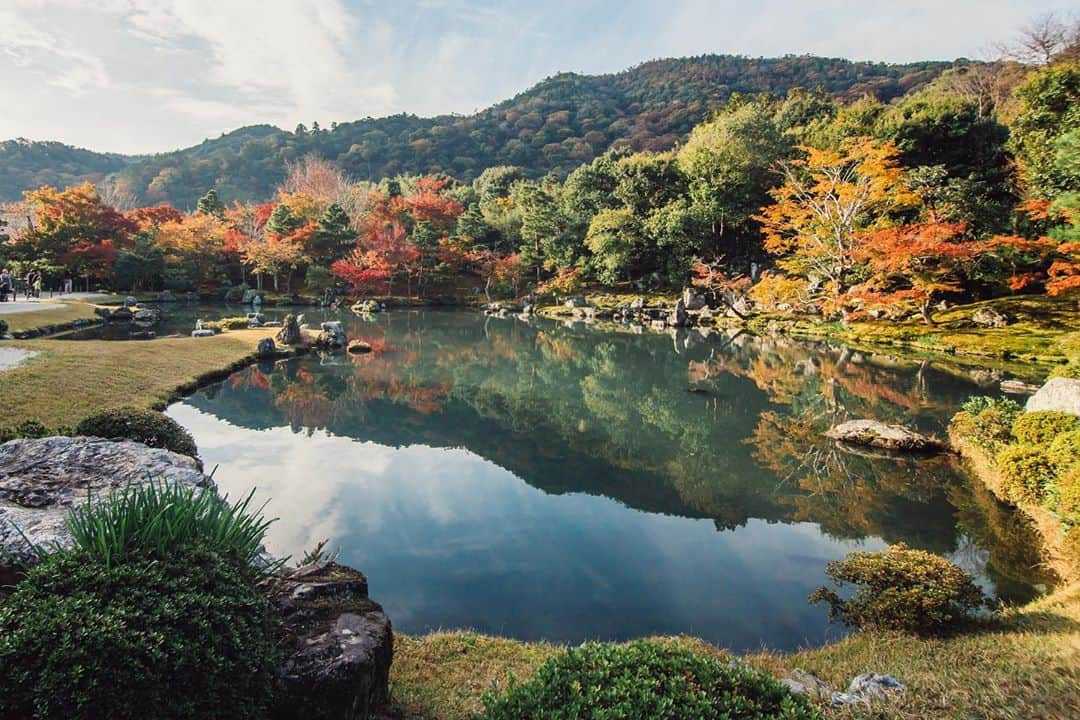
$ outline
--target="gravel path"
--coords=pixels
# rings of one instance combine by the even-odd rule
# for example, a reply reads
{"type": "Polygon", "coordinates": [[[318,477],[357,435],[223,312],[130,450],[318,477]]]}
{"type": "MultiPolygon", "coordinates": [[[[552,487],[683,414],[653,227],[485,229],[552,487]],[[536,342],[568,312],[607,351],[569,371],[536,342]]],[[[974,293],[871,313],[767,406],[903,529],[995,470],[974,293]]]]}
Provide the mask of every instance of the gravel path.
{"type": "Polygon", "coordinates": [[[19,365],[37,354],[36,352],[12,347],[0,347],[0,371],[11,369],[19,365]]]}

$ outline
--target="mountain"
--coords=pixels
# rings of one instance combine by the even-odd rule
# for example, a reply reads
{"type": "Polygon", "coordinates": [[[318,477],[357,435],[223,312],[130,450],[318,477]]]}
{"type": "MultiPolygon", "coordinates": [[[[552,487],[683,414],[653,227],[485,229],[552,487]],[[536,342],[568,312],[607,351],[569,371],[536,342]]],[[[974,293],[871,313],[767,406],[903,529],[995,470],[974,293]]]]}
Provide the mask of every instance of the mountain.
{"type": "Polygon", "coordinates": [[[898,65],[806,56],[790,56],[770,59],[706,54],[698,57],[650,61],[619,73],[603,75],[556,74],[513,98],[472,115],[444,115],[431,118],[399,115],[288,132],[268,125],[245,127],[183,150],[151,156],[131,157],[98,154],[54,143],[7,142],[0,145],[0,167],[4,168],[0,199],[14,199],[22,189],[46,183],[64,185],[113,173],[145,202],[170,202],[181,208],[192,208],[198,198],[213,186],[225,200],[259,200],[268,198],[283,177],[286,163],[312,153],[332,160],[354,178],[376,180],[401,173],[445,172],[467,181],[491,165],[518,164],[531,175],[564,174],[618,143],[639,150],[664,150],[673,147],[695,125],[725,103],[733,93],[767,93],[784,96],[792,87],[821,88],[845,100],[871,94],[887,101],[928,83],[952,63],[926,62],[898,65]]]}

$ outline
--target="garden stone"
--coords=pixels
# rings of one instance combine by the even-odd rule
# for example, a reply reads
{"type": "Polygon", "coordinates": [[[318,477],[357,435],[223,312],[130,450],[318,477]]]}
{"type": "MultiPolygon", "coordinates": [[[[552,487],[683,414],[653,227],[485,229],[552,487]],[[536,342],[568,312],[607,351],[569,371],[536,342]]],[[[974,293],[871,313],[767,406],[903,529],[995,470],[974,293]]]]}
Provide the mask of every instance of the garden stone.
{"type": "Polygon", "coordinates": [[[118,489],[146,484],[150,479],[212,489],[214,482],[201,471],[195,459],[162,449],[154,449],[129,440],[117,441],[85,437],[49,437],[51,438],[14,440],[0,446],[0,567],[11,564],[10,558],[18,562],[34,562],[35,554],[20,532],[35,546],[70,545],[72,541],[64,521],[71,507],[89,502],[97,503],[118,489]]]}
{"type": "Polygon", "coordinates": [[[1005,327],[1011,323],[1011,319],[1006,315],[992,308],[984,307],[975,312],[972,317],[972,322],[979,326],[989,328],[1001,328],[1005,327]]]}
{"type": "Polygon", "coordinates": [[[173,293],[169,290],[165,290],[158,294],[158,301],[164,303],[170,303],[178,301],[173,293]]]}
{"type": "Polygon", "coordinates": [[[328,349],[344,348],[349,343],[341,322],[339,321],[329,321],[321,323],[321,330],[316,340],[316,345],[321,348],[328,349]]]}
{"type": "Polygon", "coordinates": [[[126,306],[110,311],[106,319],[111,322],[130,322],[133,318],[133,312],[126,306]]]}
{"type": "Polygon", "coordinates": [[[296,345],[301,341],[302,336],[298,318],[292,314],[287,314],[283,321],[281,329],[275,337],[278,342],[285,346],[296,345]]]}
{"type": "Polygon", "coordinates": [[[257,352],[258,356],[262,358],[275,356],[279,353],[273,338],[264,338],[259,341],[257,352]]]}
{"type": "Polygon", "coordinates": [[[279,690],[270,716],[276,720],[299,718],[314,720],[325,718],[356,719],[369,717],[387,703],[389,695],[389,673],[393,655],[393,635],[391,623],[380,605],[369,598],[366,577],[358,571],[331,561],[320,561],[313,564],[283,571],[275,578],[272,593],[274,603],[281,613],[291,646],[279,675],[279,690]]]}
{"type": "Polygon", "coordinates": [[[846,443],[894,451],[938,451],[944,448],[943,443],[937,439],[922,435],[900,425],[889,425],[875,420],[850,420],[834,427],[825,433],[825,437],[846,443]]]}
{"type": "Polygon", "coordinates": [[[839,706],[853,704],[871,704],[885,700],[892,694],[905,692],[906,688],[902,682],[890,675],[881,675],[872,672],[854,677],[846,692],[833,692],[831,699],[832,705],[839,706]]]}
{"type": "Polygon", "coordinates": [[[1058,411],[1080,416],[1080,379],[1066,378],[1052,378],[1028,399],[1025,408],[1027,412],[1046,411],[1058,411]]]}
{"type": "Polygon", "coordinates": [[[370,353],[372,351],[372,347],[369,343],[362,340],[353,340],[348,343],[347,352],[354,355],[370,353]]]}
{"type": "Polygon", "coordinates": [[[700,310],[706,307],[707,305],[704,295],[695,288],[688,287],[683,290],[682,298],[685,308],[692,311],[696,310],[700,310]]]}
{"type": "Polygon", "coordinates": [[[246,289],[243,293],[241,300],[241,304],[249,304],[253,303],[258,296],[257,291],[252,289],[246,289]]]}
{"type": "Polygon", "coordinates": [[[131,308],[137,305],[137,299],[132,296],[127,296],[124,301],[124,308],[131,308]]]}
{"type": "Polygon", "coordinates": [[[564,302],[564,306],[570,308],[584,308],[587,304],[586,297],[579,295],[568,299],[564,302]]]}
{"type": "Polygon", "coordinates": [[[158,310],[148,309],[140,309],[135,312],[132,319],[137,322],[150,323],[158,321],[160,317],[158,310]]]}
{"type": "Polygon", "coordinates": [[[667,322],[670,327],[685,327],[687,324],[687,312],[686,305],[681,297],[676,303],[675,307],[669,315],[667,322]]]}

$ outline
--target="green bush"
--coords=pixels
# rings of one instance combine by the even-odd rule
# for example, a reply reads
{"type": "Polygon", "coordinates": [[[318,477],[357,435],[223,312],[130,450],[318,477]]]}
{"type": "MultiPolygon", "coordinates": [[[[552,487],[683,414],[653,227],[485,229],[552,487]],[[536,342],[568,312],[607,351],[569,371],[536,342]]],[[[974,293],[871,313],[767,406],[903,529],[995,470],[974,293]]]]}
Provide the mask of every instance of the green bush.
{"type": "Polygon", "coordinates": [[[1006,447],[997,456],[995,461],[1002,477],[1006,496],[1014,503],[1025,502],[1039,502],[1044,498],[1047,488],[1056,480],[1056,468],[1046,451],[1040,447],[1028,444],[1019,444],[1006,447]]]}
{"type": "Polygon", "coordinates": [[[490,695],[484,698],[485,712],[482,717],[488,720],[689,720],[707,720],[784,718],[790,720],[820,718],[819,712],[802,697],[793,695],[770,677],[747,667],[731,665],[724,661],[670,645],[641,641],[623,645],[588,643],[549,660],[525,683],[513,686],[502,696],[490,695]]]}
{"type": "Polygon", "coordinates": [[[1012,435],[1019,443],[1038,444],[1049,443],[1060,434],[1074,430],[1080,429],[1080,418],[1069,413],[1054,411],[1039,411],[1024,413],[1018,416],[1014,422],[1012,429],[1012,435]]]}
{"type": "Polygon", "coordinates": [[[1059,435],[1051,442],[1047,452],[1048,457],[1055,467],[1059,474],[1063,473],[1080,462],[1080,430],[1072,430],[1059,435]]]}
{"type": "Polygon", "coordinates": [[[334,279],[329,269],[323,266],[315,265],[310,265],[307,269],[305,275],[305,287],[309,290],[316,290],[321,291],[326,288],[332,287],[334,279]]]}
{"type": "Polygon", "coordinates": [[[0,318],[0,335],[8,333],[9,326],[6,320],[0,318]]]}
{"type": "Polygon", "coordinates": [[[197,457],[197,448],[193,438],[183,427],[161,412],[136,408],[123,408],[101,412],[84,419],[75,429],[75,434],[113,439],[122,438],[133,440],[155,448],[163,448],[180,454],[197,457]]]}
{"type": "Polygon", "coordinates": [[[223,296],[223,300],[226,302],[236,303],[241,301],[245,292],[251,288],[246,283],[242,283],[235,286],[231,286],[225,289],[223,296]]]}
{"type": "Polygon", "coordinates": [[[171,548],[204,542],[222,557],[231,560],[238,566],[256,568],[258,574],[264,575],[276,570],[275,566],[266,567],[261,564],[262,545],[266,530],[273,521],[263,519],[260,510],[248,512],[252,495],[230,505],[214,492],[179,484],[151,483],[114,493],[100,503],[79,505],[70,511],[67,523],[76,547],[100,565],[110,567],[133,552],[150,553],[160,557],[170,556],[171,548]]]}
{"type": "Polygon", "coordinates": [[[15,426],[0,428],[0,443],[22,438],[40,438],[47,437],[54,433],[37,421],[29,420],[15,426]]]}
{"type": "Polygon", "coordinates": [[[1050,378],[1061,377],[1075,379],[1080,379],[1080,358],[1072,358],[1065,364],[1057,366],[1050,374],[1050,378]]]}
{"type": "Polygon", "coordinates": [[[897,631],[926,635],[938,634],[968,622],[984,603],[984,596],[967,572],[939,556],[897,544],[882,552],[852,552],[844,561],[830,561],[826,571],[836,589],[821,587],[809,597],[811,603],[828,602],[830,618],[859,629],[897,631]],[[837,591],[849,584],[855,586],[854,594],[845,600],[837,591]]]}
{"type": "Polygon", "coordinates": [[[1012,400],[983,397],[974,397],[963,403],[961,412],[956,415],[951,422],[952,432],[993,453],[1002,445],[1012,440],[1011,430],[1016,419],[1022,412],[1021,407],[1012,400]]]}
{"type": "Polygon", "coordinates": [[[245,316],[222,318],[217,320],[204,322],[203,327],[207,329],[211,329],[220,332],[230,330],[245,329],[249,327],[249,319],[245,316]]]}
{"type": "Polygon", "coordinates": [[[217,719],[238,720],[262,717],[271,696],[278,660],[278,625],[266,595],[256,587],[256,575],[200,544],[174,548],[165,556],[133,553],[107,568],[80,552],[59,553],[31,570],[0,610],[0,717],[69,720],[217,719]]]}

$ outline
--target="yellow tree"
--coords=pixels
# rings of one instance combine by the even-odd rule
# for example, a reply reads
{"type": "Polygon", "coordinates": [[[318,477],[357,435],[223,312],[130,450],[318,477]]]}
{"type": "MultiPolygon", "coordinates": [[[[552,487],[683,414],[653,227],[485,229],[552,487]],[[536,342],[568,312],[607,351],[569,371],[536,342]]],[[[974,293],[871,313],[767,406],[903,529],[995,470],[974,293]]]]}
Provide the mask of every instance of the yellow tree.
{"type": "Polygon", "coordinates": [[[777,265],[788,274],[805,280],[817,298],[833,305],[847,289],[847,275],[856,262],[855,251],[860,236],[870,229],[887,226],[889,213],[919,205],[919,197],[906,186],[904,172],[898,162],[898,150],[894,145],[867,138],[854,138],[845,142],[839,151],[804,147],[805,158],[784,163],[780,166],[784,184],[770,192],[775,202],[755,218],[762,224],[766,250],[779,257],[777,265]]]}
{"type": "Polygon", "coordinates": [[[220,264],[223,256],[226,225],[222,220],[213,215],[197,213],[180,219],[164,222],[158,226],[156,241],[165,254],[167,262],[175,268],[182,268],[190,272],[191,285],[201,288],[214,274],[215,266],[220,264]]]}

